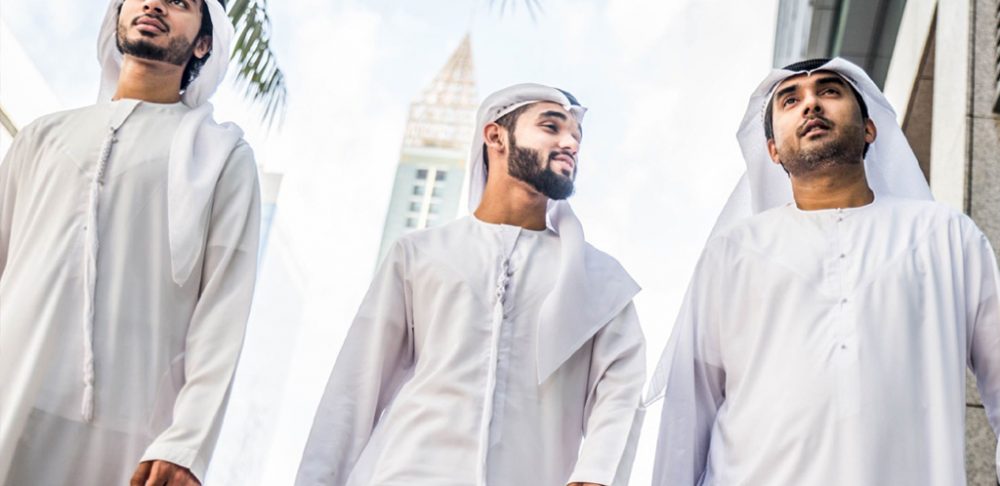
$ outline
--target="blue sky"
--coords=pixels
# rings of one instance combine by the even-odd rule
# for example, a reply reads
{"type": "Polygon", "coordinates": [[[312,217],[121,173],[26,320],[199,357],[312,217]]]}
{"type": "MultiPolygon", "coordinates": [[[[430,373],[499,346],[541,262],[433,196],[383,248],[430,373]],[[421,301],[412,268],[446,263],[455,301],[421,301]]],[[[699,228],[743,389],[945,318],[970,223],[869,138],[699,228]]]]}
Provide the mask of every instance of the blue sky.
{"type": "MultiPolygon", "coordinates": [[[[374,265],[409,103],[433,77],[466,32],[470,31],[480,99],[501,87],[530,80],[571,90],[588,108],[576,196],[571,200],[591,242],[619,259],[644,289],[636,301],[648,342],[650,368],[663,348],[696,258],[718,212],[744,167],[734,135],[751,91],[770,68],[777,0],[543,0],[544,11],[532,19],[523,8],[502,13],[486,0],[356,1],[299,0],[270,2],[274,48],[288,79],[289,103],[285,124],[270,133],[260,128],[256,113],[229,84],[215,97],[217,119],[238,121],[265,169],[285,173],[271,244],[258,287],[258,298],[274,311],[250,325],[262,337],[280,321],[286,333],[274,332],[264,341],[248,335],[247,352],[283,356],[293,378],[282,383],[283,405],[272,412],[280,419],[263,475],[281,485],[292,471],[334,353],[365,291],[374,265]],[[284,346],[284,352],[272,353],[265,346],[284,346]]],[[[98,84],[95,39],[104,1],[48,0],[41,2],[1,2],[0,14],[65,108],[93,103],[98,84]]],[[[648,484],[658,409],[650,411],[632,484],[648,484]]]]}

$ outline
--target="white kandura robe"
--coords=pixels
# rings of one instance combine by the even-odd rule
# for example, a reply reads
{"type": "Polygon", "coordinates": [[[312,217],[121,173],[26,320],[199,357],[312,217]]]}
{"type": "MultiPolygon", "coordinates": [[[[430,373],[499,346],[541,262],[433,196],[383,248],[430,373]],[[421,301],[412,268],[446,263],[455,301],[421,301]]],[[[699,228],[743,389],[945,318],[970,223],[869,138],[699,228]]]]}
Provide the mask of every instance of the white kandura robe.
{"type": "Polygon", "coordinates": [[[873,204],[853,209],[803,211],[791,205],[768,210],[723,231],[709,241],[696,270],[664,358],[669,361],[654,481],[655,486],[803,485],[856,486],[964,486],[965,366],[974,370],[993,431],[1000,431],[1000,314],[996,263],[989,242],[969,218],[934,202],[880,197],[873,204]]]}
{"type": "Polygon", "coordinates": [[[0,168],[0,350],[0,478],[9,486],[78,484],[83,486],[125,484],[141,460],[163,459],[189,468],[202,479],[223,417],[228,389],[241,345],[254,285],[259,228],[259,195],[255,162],[249,146],[240,141],[225,163],[203,223],[208,226],[204,251],[188,281],[179,287],[172,279],[167,219],[167,162],[175,127],[189,108],[181,104],[157,104],[123,100],[46,116],[22,129],[0,168]],[[80,413],[83,399],[85,281],[91,185],[110,122],[126,116],[112,143],[97,202],[97,250],[93,324],[94,382],[93,420],[87,424],[80,413]]]}
{"type": "MultiPolygon", "coordinates": [[[[418,486],[524,485],[557,486],[573,481],[626,485],[637,439],[644,372],[644,341],[633,305],[627,299],[613,317],[539,385],[536,358],[539,309],[554,284],[560,260],[560,239],[552,230],[532,231],[513,226],[488,224],[469,216],[444,226],[403,236],[383,261],[343,345],[318,410],[296,482],[301,486],[418,486]],[[497,298],[502,297],[502,315],[495,315],[497,298]]],[[[588,246],[588,261],[612,259],[588,246]]]]}

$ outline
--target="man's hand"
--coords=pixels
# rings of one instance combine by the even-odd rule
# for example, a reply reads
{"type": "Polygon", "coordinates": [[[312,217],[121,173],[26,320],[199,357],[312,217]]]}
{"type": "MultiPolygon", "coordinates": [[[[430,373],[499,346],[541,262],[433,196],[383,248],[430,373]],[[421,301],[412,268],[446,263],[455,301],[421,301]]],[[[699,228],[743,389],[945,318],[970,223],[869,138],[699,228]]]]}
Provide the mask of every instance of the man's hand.
{"type": "Polygon", "coordinates": [[[141,462],[134,473],[130,482],[130,486],[200,486],[200,482],[195,477],[188,469],[166,461],[157,460],[141,462]]]}

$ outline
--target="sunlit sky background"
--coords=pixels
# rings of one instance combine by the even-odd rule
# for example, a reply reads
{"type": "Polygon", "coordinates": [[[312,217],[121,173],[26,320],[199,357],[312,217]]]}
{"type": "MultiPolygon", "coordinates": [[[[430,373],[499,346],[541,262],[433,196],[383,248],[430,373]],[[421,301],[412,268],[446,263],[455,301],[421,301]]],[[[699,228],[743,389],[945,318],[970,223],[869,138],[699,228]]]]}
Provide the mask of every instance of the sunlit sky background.
{"type": "MultiPolygon", "coordinates": [[[[289,101],[284,124],[268,133],[259,122],[259,113],[228,82],[214,99],[217,119],[239,122],[265,170],[284,173],[276,219],[258,285],[257,306],[249,329],[241,377],[233,391],[234,407],[259,411],[253,420],[242,419],[267,433],[234,433],[229,423],[221,441],[212,474],[222,485],[236,480],[224,468],[252,469],[260,485],[290,484],[315,408],[338,347],[372,276],[409,104],[431,80],[467,32],[471,35],[479,98],[515,82],[539,82],[570,90],[589,108],[576,195],[571,200],[592,244],[617,257],[644,289],[636,301],[647,339],[650,370],[665,344],[688,279],[711,225],[744,167],[734,135],[751,91],[770,68],[777,0],[542,0],[543,10],[532,17],[520,3],[504,12],[487,0],[372,0],[360,1],[296,0],[269,2],[274,48],[288,81],[289,101]],[[249,466],[235,458],[242,453],[259,458],[249,466]],[[257,369],[272,376],[255,381],[257,369]],[[248,383],[257,385],[254,393],[245,392],[248,383]]],[[[97,28],[106,6],[103,1],[49,0],[0,2],[0,14],[65,109],[94,102],[99,76],[95,50],[97,28]]],[[[631,484],[649,484],[659,408],[649,411],[631,484]]],[[[23,96],[0,87],[0,99],[23,96]]]]}

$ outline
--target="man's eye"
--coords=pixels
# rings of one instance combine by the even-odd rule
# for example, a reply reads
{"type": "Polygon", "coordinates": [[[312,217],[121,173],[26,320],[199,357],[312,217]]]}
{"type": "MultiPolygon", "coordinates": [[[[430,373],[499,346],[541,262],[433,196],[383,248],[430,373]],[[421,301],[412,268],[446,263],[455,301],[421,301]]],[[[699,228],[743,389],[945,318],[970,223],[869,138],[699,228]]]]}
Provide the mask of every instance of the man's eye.
{"type": "Polygon", "coordinates": [[[795,102],[797,101],[797,99],[791,96],[786,98],[782,101],[782,105],[785,106],[789,106],[795,102]]]}
{"type": "Polygon", "coordinates": [[[839,94],[839,91],[837,89],[833,88],[828,88],[824,90],[823,91],[821,94],[835,94],[833,95],[839,94]]]}
{"type": "Polygon", "coordinates": [[[558,127],[556,125],[552,124],[544,124],[543,127],[554,133],[558,131],[558,127]]]}
{"type": "Polygon", "coordinates": [[[186,8],[188,4],[186,0],[171,0],[171,3],[178,6],[186,8]]]}

